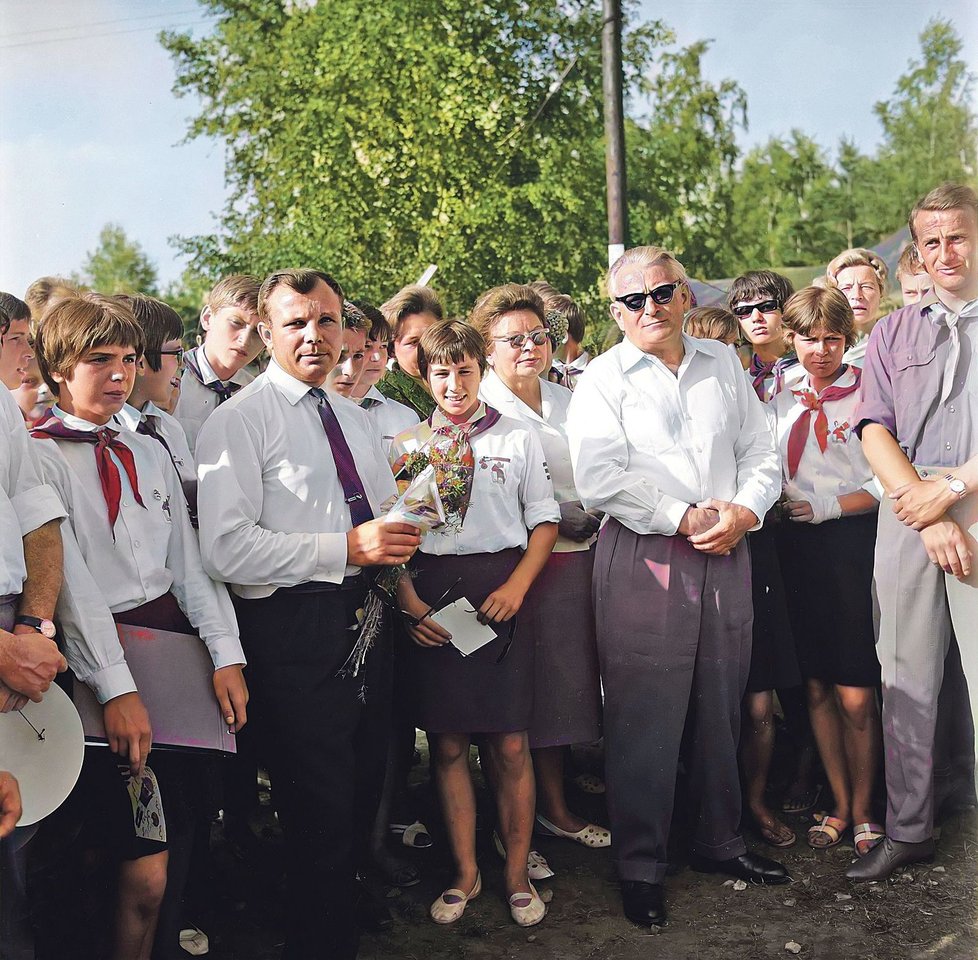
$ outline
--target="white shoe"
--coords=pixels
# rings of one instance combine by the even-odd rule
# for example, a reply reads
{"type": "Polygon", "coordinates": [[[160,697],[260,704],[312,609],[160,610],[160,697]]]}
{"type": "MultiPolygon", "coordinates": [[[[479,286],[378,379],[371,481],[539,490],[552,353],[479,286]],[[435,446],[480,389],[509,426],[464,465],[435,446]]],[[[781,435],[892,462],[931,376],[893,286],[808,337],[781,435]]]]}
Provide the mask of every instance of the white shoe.
{"type": "Polygon", "coordinates": [[[432,904],[429,912],[432,919],[439,924],[450,924],[458,920],[464,913],[468,902],[476,898],[481,892],[481,872],[472,889],[468,894],[457,888],[450,888],[444,891],[436,901],[432,904]]]}
{"type": "MultiPolygon", "coordinates": [[[[535,850],[531,849],[528,856],[527,867],[529,880],[540,881],[550,879],[556,875],[542,854],[535,850]]],[[[499,856],[504,860],[506,859],[506,850],[497,831],[493,831],[493,844],[499,856]]]]}
{"type": "Polygon", "coordinates": [[[571,832],[563,830],[538,813],[536,819],[540,832],[549,835],[569,839],[590,848],[601,848],[611,846],[612,842],[611,832],[607,829],[594,824],[589,823],[579,831],[571,832]]]}
{"type": "Polygon", "coordinates": [[[547,908],[531,882],[530,887],[530,893],[516,893],[509,898],[509,905],[512,918],[520,927],[528,927],[538,924],[546,916],[547,908]]]}
{"type": "Polygon", "coordinates": [[[209,954],[209,941],[207,935],[196,927],[183,929],[179,932],[179,944],[181,948],[189,954],[195,956],[203,956],[209,954]]]}

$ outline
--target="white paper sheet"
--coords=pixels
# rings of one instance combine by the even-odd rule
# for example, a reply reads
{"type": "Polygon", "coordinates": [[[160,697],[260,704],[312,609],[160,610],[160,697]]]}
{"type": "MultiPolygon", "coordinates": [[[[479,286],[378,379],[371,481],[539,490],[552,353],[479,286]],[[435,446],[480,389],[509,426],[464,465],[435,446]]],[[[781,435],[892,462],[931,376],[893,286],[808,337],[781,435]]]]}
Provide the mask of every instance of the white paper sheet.
{"type": "Polygon", "coordinates": [[[474,606],[467,598],[463,597],[429,617],[451,633],[451,643],[465,656],[469,655],[494,640],[497,635],[491,627],[478,621],[474,606]]]}

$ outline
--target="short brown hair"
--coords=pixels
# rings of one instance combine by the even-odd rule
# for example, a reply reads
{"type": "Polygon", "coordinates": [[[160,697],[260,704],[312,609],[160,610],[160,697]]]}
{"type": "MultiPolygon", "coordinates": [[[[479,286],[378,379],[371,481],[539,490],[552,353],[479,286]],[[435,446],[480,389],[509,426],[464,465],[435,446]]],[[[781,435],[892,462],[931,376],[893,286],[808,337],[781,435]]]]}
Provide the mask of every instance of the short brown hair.
{"type": "Polygon", "coordinates": [[[206,299],[206,305],[213,312],[227,306],[239,306],[251,312],[258,312],[258,299],[261,283],[255,276],[241,274],[235,274],[222,278],[209,292],[206,299]]]}
{"type": "Polygon", "coordinates": [[[130,346],[138,356],[142,354],[144,346],[144,335],[130,308],[118,299],[91,293],[63,298],[53,303],[44,314],[35,336],[34,349],[40,371],[46,383],[55,396],[59,396],[59,386],[51,374],[57,373],[64,377],[70,376],[75,366],[86,353],[100,346],[130,346]]]}
{"type": "Polygon", "coordinates": [[[808,338],[822,330],[845,336],[846,347],[851,347],[857,339],[853,312],[848,300],[837,287],[822,288],[809,286],[792,295],[785,304],[782,313],[782,323],[786,331],[786,342],[796,335],[808,338]]]}
{"type": "Polygon", "coordinates": [[[45,310],[54,300],[69,296],[77,296],[82,293],[71,281],[61,277],[53,276],[46,276],[37,279],[29,285],[24,298],[35,322],[39,321],[45,310]]]}
{"type": "Polygon", "coordinates": [[[152,371],[161,370],[161,351],[165,342],[183,337],[183,326],[181,317],[174,309],[161,300],[139,293],[118,295],[114,298],[129,308],[142,330],[144,338],[143,356],[152,371]]]}
{"type": "Polygon", "coordinates": [[[283,285],[298,293],[309,293],[320,282],[324,283],[338,296],[341,306],[345,298],[341,286],[331,275],[315,269],[302,268],[277,271],[267,276],[260,286],[257,303],[257,310],[259,318],[264,321],[268,321],[267,301],[276,288],[283,285]]]}
{"type": "Polygon", "coordinates": [[[11,320],[9,315],[1,303],[0,304],[0,337],[5,336],[8,332],[11,320]]]}
{"type": "Polygon", "coordinates": [[[10,293],[0,292],[0,305],[6,313],[8,319],[8,323],[19,320],[31,320],[32,316],[30,308],[26,303],[10,293]]]}
{"type": "Polygon", "coordinates": [[[426,286],[410,285],[404,287],[380,307],[392,329],[394,339],[398,339],[403,321],[410,316],[426,312],[435,316],[437,320],[442,320],[444,316],[442,304],[436,293],[426,286]]]}
{"type": "Polygon", "coordinates": [[[438,321],[426,330],[419,342],[417,355],[419,370],[423,379],[427,380],[429,364],[462,363],[466,356],[478,361],[481,373],[487,370],[486,343],[482,335],[471,323],[456,318],[438,321]]]}
{"type": "Polygon", "coordinates": [[[468,320],[482,335],[487,345],[491,340],[492,330],[496,322],[507,313],[519,310],[528,310],[535,314],[544,327],[546,310],[543,299],[531,285],[510,283],[492,288],[481,295],[477,301],[468,320]]]}
{"type": "Polygon", "coordinates": [[[369,301],[362,299],[356,299],[351,301],[361,312],[369,323],[368,340],[390,343],[392,337],[392,327],[380,310],[369,301]]]}
{"type": "Polygon", "coordinates": [[[909,243],[903,250],[900,255],[895,271],[895,275],[898,280],[902,278],[907,278],[926,272],[924,266],[919,257],[915,244],[909,243]]]}
{"type": "Polygon", "coordinates": [[[885,295],[888,276],[888,268],[884,260],[875,252],[865,248],[849,248],[838,255],[826,266],[826,276],[832,283],[837,284],[837,276],[843,269],[860,266],[867,266],[872,270],[881,296],[885,295]]]}
{"type": "Polygon", "coordinates": [[[684,323],[684,331],[693,338],[716,340],[726,342],[730,340],[737,341],[740,336],[740,326],[736,317],[730,312],[722,307],[708,306],[694,308],[687,313],[684,323]]]}
{"type": "Polygon", "coordinates": [[[925,211],[944,211],[970,208],[978,218],[978,194],[969,186],[952,182],[946,182],[932,190],[923,197],[917,201],[910,213],[908,223],[912,239],[916,244],[917,238],[915,227],[915,220],[918,214],[925,211]]]}
{"type": "Polygon", "coordinates": [[[766,297],[776,301],[779,309],[783,310],[785,304],[794,292],[793,286],[787,277],[770,270],[756,270],[747,272],[735,278],[728,290],[726,301],[728,308],[732,308],[739,303],[766,297]]]}

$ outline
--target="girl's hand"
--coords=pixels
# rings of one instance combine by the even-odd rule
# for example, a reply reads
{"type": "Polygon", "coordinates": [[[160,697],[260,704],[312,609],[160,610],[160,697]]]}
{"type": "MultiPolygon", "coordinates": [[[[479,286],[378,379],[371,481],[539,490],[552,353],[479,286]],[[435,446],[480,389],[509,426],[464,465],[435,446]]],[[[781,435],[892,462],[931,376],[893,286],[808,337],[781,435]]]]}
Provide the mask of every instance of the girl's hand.
{"type": "Polygon", "coordinates": [[[783,506],[784,512],[789,519],[796,522],[811,522],[814,518],[814,512],[810,502],[803,500],[792,500],[784,502],[783,506]]]}
{"type": "Polygon", "coordinates": [[[519,611],[524,600],[526,591],[518,584],[514,584],[511,580],[507,580],[504,584],[491,593],[480,608],[478,618],[480,622],[485,623],[494,622],[499,623],[508,621],[519,611]]]}
{"type": "Polygon", "coordinates": [[[408,631],[415,643],[424,647],[440,647],[451,640],[451,634],[429,617],[430,607],[418,597],[412,586],[408,590],[402,589],[399,597],[401,604],[402,611],[414,620],[408,623],[408,631]]]}

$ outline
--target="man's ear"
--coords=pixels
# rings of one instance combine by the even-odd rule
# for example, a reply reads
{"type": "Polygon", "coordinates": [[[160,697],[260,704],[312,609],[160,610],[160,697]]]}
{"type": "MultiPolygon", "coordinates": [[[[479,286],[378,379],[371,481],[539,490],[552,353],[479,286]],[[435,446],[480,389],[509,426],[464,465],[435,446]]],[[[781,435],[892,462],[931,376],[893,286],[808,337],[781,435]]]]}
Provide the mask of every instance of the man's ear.
{"type": "Polygon", "coordinates": [[[136,361],[136,372],[138,376],[142,376],[146,375],[148,368],[144,355],[140,355],[136,361]]]}
{"type": "Polygon", "coordinates": [[[612,302],[609,306],[609,314],[616,323],[620,330],[624,333],[624,326],[620,314],[620,308],[617,303],[612,302]]]}
{"type": "Polygon", "coordinates": [[[266,348],[271,352],[272,348],[272,332],[266,321],[259,321],[257,329],[260,337],[262,340],[266,348]]]}
{"type": "Polygon", "coordinates": [[[205,332],[209,330],[209,325],[212,314],[211,308],[207,305],[205,305],[202,310],[200,316],[200,325],[205,332]]]}

